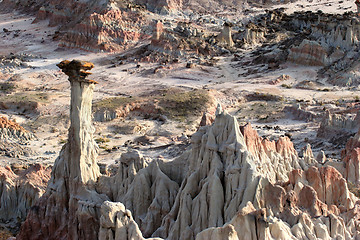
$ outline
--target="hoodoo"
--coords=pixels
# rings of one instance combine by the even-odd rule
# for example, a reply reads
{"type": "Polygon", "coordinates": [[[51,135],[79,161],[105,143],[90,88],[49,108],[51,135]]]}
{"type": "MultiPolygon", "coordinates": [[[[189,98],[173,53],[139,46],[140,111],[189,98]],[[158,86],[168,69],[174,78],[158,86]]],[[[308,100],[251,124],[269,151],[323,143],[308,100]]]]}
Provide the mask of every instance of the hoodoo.
{"type": "Polygon", "coordinates": [[[89,62],[74,61],[63,61],[57,65],[69,78],[71,89],[71,104],[70,111],[71,125],[69,129],[68,141],[63,147],[58,158],[56,160],[52,171],[52,175],[45,193],[35,206],[31,209],[27,218],[21,229],[17,239],[97,239],[97,234],[99,227],[99,218],[97,215],[100,211],[100,206],[103,201],[109,199],[104,195],[98,194],[94,189],[94,184],[100,174],[99,167],[96,163],[96,159],[98,148],[93,138],[93,133],[94,129],[91,124],[91,109],[93,92],[96,81],[86,79],[90,73],[87,71],[93,68],[93,64],[89,62]]]}

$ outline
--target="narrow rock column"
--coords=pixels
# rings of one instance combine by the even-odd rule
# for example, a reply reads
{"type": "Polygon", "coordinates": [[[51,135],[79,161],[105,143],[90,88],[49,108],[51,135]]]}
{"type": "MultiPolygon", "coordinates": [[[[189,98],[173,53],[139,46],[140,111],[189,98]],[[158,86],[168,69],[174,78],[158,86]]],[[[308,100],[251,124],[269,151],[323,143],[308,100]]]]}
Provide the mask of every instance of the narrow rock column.
{"type": "Polygon", "coordinates": [[[104,201],[109,200],[107,196],[96,192],[95,187],[95,183],[100,175],[99,167],[96,162],[98,148],[93,138],[94,129],[91,123],[91,108],[93,91],[96,81],[85,79],[90,73],[86,72],[94,67],[92,63],[74,60],[72,61],[63,61],[57,65],[69,78],[71,89],[71,100],[70,115],[71,125],[69,129],[68,141],[63,147],[58,157],[55,161],[47,188],[45,193],[30,210],[26,220],[23,224],[17,238],[19,240],[41,240],[46,239],[51,240],[66,239],[70,240],[87,239],[98,239],[100,212],[100,206],[104,201]]]}
{"type": "Polygon", "coordinates": [[[87,76],[91,74],[88,70],[92,69],[95,66],[89,62],[83,62],[75,60],[71,61],[72,62],[66,60],[57,65],[65,74],[69,76],[69,80],[71,85],[71,99],[70,116],[71,124],[68,137],[69,141],[70,156],[69,159],[70,179],[86,184],[90,181],[95,182],[100,174],[99,168],[96,163],[97,151],[97,146],[93,139],[93,135],[94,129],[91,123],[91,111],[93,92],[96,81],[86,79],[87,76]]]}
{"type": "Polygon", "coordinates": [[[224,27],[220,34],[217,36],[217,40],[221,43],[227,44],[227,45],[231,47],[234,46],[234,42],[233,42],[231,34],[231,29],[232,25],[233,24],[225,22],[224,27]]]}

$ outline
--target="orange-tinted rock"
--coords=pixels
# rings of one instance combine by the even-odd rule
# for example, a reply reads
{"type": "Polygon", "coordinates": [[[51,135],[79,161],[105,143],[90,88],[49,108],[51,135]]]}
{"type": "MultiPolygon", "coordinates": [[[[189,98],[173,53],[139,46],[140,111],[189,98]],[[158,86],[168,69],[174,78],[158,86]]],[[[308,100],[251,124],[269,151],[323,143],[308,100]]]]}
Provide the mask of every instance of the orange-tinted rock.
{"type": "Polygon", "coordinates": [[[7,119],[6,117],[0,117],[0,128],[6,128],[19,131],[28,132],[25,129],[15,122],[12,121],[7,119]]]}
{"type": "Polygon", "coordinates": [[[257,131],[253,129],[250,123],[249,123],[242,127],[241,126],[241,131],[244,136],[245,140],[247,146],[249,151],[255,156],[258,156],[261,160],[263,153],[271,157],[271,152],[275,152],[279,154],[285,158],[291,158],[298,155],[291,140],[287,137],[281,137],[276,141],[271,141],[267,139],[262,138],[258,135],[257,131]]]}
{"type": "Polygon", "coordinates": [[[301,190],[299,194],[299,202],[298,200],[299,207],[305,208],[309,212],[312,217],[316,217],[324,215],[324,214],[327,210],[327,205],[323,203],[318,199],[317,194],[317,193],[312,187],[308,186],[304,186],[301,190]]]}
{"type": "Polygon", "coordinates": [[[297,157],[297,153],[292,142],[291,141],[288,137],[280,137],[276,143],[276,149],[279,154],[285,157],[288,157],[292,155],[296,155],[297,157]]]}
{"type": "MultiPolygon", "coordinates": [[[[315,167],[310,167],[307,171],[298,170],[294,170],[290,172],[289,179],[289,183],[294,186],[300,183],[307,185],[316,192],[316,196],[318,200],[328,205],[329,207],[333,205],[343,208],[347,210],[351,209],[355,203],[355,199],[352,193],[349,192],[346,181],[342,176],[335,168],[331,167],[321,167],[320,169],[315,167]]],[[[302,194],[314,195],[310,194],[310,190],[308,190],[302,194]]],[[[314,202],[318,202],[316,201],[313,199],[314,202]]]]}
{"type": "Polygon", "coordinates": [[[36,23],[42,20],[45,20],[48,16],[47,12],[46,11],[45,7],[41,7],[37,13],[36,17],[32,23],[36,23]]]}

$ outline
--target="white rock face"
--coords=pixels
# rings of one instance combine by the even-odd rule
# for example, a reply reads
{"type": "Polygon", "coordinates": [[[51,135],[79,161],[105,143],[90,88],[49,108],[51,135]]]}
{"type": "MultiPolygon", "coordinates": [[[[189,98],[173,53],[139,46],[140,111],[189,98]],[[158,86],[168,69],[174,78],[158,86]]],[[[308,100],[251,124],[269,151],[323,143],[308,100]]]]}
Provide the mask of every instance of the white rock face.
{"type": "MultiPolygon", "coordinates": [[[[235,118],[224,112],[219,112],[212,126],[202,127],[192,138],[192,150],[189,160],[189,171],[179,190],[175,203],[170,212],[163,221],[161,227],[152,235],[172,239],[194,239],[197,234],[207,228],[221,226],[232,219],[240,209],[246,205],[248,201],[255,202],[257,189],[263,184],[259,180],[266,176],[274,183],[283,174],[293,169],[295,165],[300,168],[297,162],[297,154],[293,155],[286,144],[279,144],[278,150],[266,147],[261,142],[247,144],[235,118]],[[279,165],[279,171],[272,171],[275,169],[269,167],[272,163],[270,159],[277,159],[273,162],[279,165]],[[252,152],[247,151],[250,144],[252,148],[252,152]],[[279,175],[280,170],[285,171],[279,175]]],[[[214,231],[204,237],[215,236],[220,232],[214,231]]],[[[224,231],[232,236],[230,228],[224,231]]]]}
{"type": "Polygon", "coordinates": [[[112,200],[116,202],[123,202],[128,209],[133,213],[134,219],[145,236],[150,236],[154,231],[160,227],[162,219],[169,213],[177,195],[179,187],[179,181],[181,184],[182,177],[172,172],[176,170],[180,173],[184,170],[175,166],[180,165],[187,166],[182,158],[169,163],[165,163],[158,161],[153,161],[148,165],[140,154],[136,151],[131,151],[121,155],[120,164],[117,174],[113,177],[102,176],[99,180],[97,186],[98,191],[106,194],[112,200]]]}
{"type": "MultiPolygon", "coordinates": [[[[125,208],[123,204],[119,202],[115,203],[113,202],[105,201],[101,206],[101,216],[100,221],[99,240],[124,240],[128,239],[131,240],[143,240],[142,234],[135,221],[133,220],[131,212],[125,208]]],[[[161,240],[158,238],[148,238],[151,240],[161,240]]]]}
{"type": "Polygon", "coordinates": [[[94,87],[94,81],[84,79],[89,73],[85,72],[93,67],[92,63],[74,61],[64,61],[58,65],[69,77],[71,88],[71,106],[70,111],[71,125],[69,129],[69,138],[67,143],[63,147],[53,167],[52,175],[45,193],[35,206],[30,212],[17,238],[22,239],[96,239],[98,234],[99,224],[99,209],[103,201],[108,200],[108,196],[98,194],[94,189],[94,184],[100,175],[99,167],[96,163],[97,152],[98,148],[93,138],[93,133],[94,129],[91,124],[91,109],[92,95],[94,87]]]}
{"type": "Polygon", "coordinates": [[[331,139],[332,137],[351,133],[355,133],[357,132],[360,125],[360,114],[358,113],[355,115],[349,115],[351,116],[336,114],[332,114],[327,110],[321,122],[320,128],[319,128],[317,133],[317,137],[323,137],[321,138],[331,139]]]}
{"type": "Polygon", "coordinates": [[[245,29],[245,32],[243,36],[243,40],[245,45],[245,47],[252,47],[260,44],[266,41],[265,35],[266,33],[265,29],[260,28],[253,24],[248,24],[245,29]]]}
{"type": "Polygon", "coordinates": [[[218,34],[217,39],[220,43],[225,44],[231,47],[234,46],[234,43],[232,39],[231,32],[231,26],[229,24],[225,24],[223,29],[219,35],[218,34]]]}

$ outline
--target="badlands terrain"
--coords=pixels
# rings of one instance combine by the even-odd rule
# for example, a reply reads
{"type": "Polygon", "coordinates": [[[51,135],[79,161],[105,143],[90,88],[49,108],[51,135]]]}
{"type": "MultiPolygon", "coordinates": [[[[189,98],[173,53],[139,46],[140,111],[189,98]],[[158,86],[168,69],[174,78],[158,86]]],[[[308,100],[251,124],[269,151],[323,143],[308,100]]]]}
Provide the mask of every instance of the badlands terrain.
{"type": "Polygon", "coordinates": [[[360,22],[355,3],[347,0],[327,1],[219,1],[211,0],[165,1],[137,0],[133,1],[67,0],[60,4],[56,1],[30,0],[1,0],[0,5],[0,211],[1,239],[96,239],[360,239],[360,164],[360,88],[359,56],[360,22]]]}

